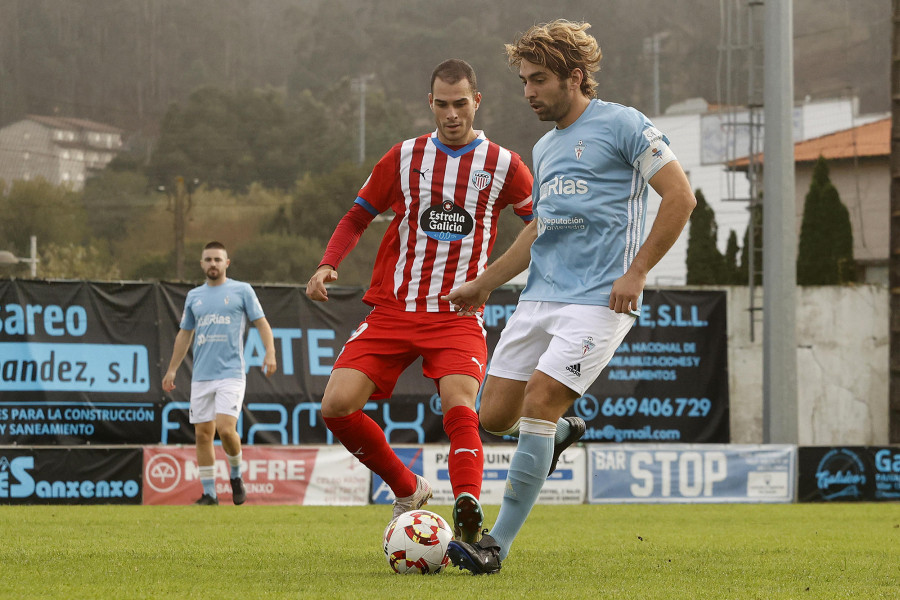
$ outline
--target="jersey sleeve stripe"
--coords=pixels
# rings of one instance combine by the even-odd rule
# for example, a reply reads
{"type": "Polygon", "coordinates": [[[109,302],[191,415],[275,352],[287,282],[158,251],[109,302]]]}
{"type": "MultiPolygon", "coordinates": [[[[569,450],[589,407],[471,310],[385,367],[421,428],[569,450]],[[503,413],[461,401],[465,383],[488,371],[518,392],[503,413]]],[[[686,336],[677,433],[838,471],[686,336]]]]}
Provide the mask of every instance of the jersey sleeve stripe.
{"type": "Polygon", "coordinates": [[[368,202],[364,199],[360,197],[356,197],[355,204],[358,204],[368,212],[374,216],[378,216],[380,214],[378,210],[368,202]]]}

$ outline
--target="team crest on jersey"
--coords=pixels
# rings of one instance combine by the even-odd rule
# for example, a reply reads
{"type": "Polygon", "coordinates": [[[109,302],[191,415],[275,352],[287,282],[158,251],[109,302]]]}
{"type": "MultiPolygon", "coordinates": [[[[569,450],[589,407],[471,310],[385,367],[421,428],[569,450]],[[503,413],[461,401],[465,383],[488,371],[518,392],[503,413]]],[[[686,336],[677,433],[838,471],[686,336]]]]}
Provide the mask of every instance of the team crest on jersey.
{"type": "Polygon", "coordinates": [[[586,147],[586,146],[582,140],[579,140],[575,146],[575,153],[576,159],[580,160],[582,154],[586,147]]]}
{"type": "Polygon", "coordinates": [[[489,172],[482,170],[478,170],[473,174],[472,179],[472,183],[477,190],[481,191],[487,188],[492,180],[492,176],[489,172]]]}

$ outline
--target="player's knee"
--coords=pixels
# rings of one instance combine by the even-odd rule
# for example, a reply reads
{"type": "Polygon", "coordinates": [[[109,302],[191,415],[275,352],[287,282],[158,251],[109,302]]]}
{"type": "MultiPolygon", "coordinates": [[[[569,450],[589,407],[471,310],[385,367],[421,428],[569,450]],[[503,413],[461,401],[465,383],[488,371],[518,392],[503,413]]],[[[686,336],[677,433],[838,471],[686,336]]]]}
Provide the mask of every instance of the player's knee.
{"type": "Polygon", "coordinates": [[[452,409],[459,406],[463,406],[475,410],[476,400],[474,396],[463,394],[458,394],[453,396],[441,397],[441,409],[444,414],[446,414],[452,409]]]}
{"type": "Polygon", "coordinates": [[[491,410],[490,405],[486,406],[483,402],[479,414],[479,420],[482,427],[485,431],[494,434],[499,434],[513,428],[517,423],[519,418],[519,414],[508,414],[501,411],[491,410]]]}
{"type": "Polygon", "coordinates": [[[214,440],[215,434],[215,430],[199,429],[195,431],[195,437],[197,445],[205,445],[212,444],[214,440]]]}
{"type": "Polygon", "coordinates": [[[220,440],[232,440],[236,439],[239,440],[240,438],[236,431],[236,427],[232,424],[217,424],[217,432],[219,436],[220,440]]]}
{"type": "MultiPolygon", "coordinates": [[[[324,418],[338,418],[345,417],[363,408],[359,403],[339,396],[326,394],[321,403],[321,413],[324,418]]],[[[363,405],[366,403],[363,400],[363,405]]]]}

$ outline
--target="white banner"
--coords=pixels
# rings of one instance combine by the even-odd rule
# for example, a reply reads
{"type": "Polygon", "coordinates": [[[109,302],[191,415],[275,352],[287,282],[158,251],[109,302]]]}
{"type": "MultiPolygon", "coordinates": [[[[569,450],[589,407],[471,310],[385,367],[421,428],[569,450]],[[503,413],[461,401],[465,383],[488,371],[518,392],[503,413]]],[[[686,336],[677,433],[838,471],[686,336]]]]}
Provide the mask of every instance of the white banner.
{"type": "MultiPolygon", "coordinates": [[[[585,502],[587,470],[585,449],[571,446],[561,455],[556,471],[548,478],[541,491],[538,502],[544,504],[580,504],[585,502]]],[[[425,477],[432,486],[434,495],[431,502],[435,504],[453,504],[454,500],[448,469],[449,445],[427,445],[423,446],[393,446],[398,455],[414,472],[425,477]]],[[[483,505],[499,505],[502,500],[508,470],[516,445],[484,446],[484,473],[480,500],[483,505]]],[[[393,503],[394,495],[379,476],[373,474],[371,502],[377,504],[393,503]]]]}

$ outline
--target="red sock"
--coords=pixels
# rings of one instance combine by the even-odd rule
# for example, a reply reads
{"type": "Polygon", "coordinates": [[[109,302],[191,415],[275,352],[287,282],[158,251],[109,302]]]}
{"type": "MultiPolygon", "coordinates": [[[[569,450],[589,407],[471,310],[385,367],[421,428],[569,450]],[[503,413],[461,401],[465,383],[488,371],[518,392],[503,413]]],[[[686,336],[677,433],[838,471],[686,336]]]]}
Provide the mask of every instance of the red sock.
{"type": "Polygon", "coordinates": [[[454,497],[465,492],[479,499],[482,483],[484,462],[482,442],[478,432],[479,421],[477,413],[472,409],[466,406],[455,406],[444,414],[443,427],[450,440],[450,453],[448,468],[454,497]]]}
{"type": "Polygon", "coordinates": [[[415,475],[397,456],[388,443],[382,430],[373,419],[359,410],[347,416],[331,418],[322,417],[328,428],[342,444],[348,450],[368,468],[382,478],[398,498],[410,496],[415,492],[417,484],[415,475]]]}

